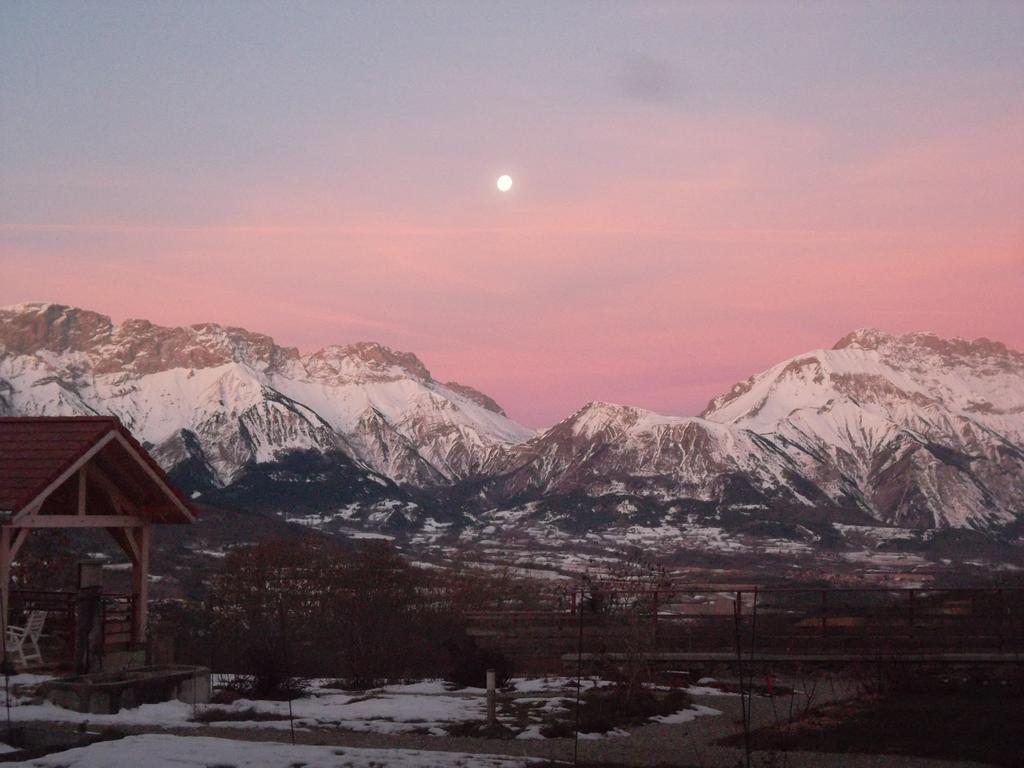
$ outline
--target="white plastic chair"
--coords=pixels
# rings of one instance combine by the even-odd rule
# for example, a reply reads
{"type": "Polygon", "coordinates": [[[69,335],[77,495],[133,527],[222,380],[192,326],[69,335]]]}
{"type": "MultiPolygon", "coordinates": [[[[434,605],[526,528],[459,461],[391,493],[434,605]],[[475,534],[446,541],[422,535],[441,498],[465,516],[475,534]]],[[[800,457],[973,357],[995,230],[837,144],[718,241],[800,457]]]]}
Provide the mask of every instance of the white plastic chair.
{"type": "Polygon", "coordinates": [[[27,666],[31,660],[41,665],[43,660],[38,642],[41,635],[47,614],[46,611],[33,610],[29,613],[25,627],[13,626],[7,626],[5,647],[8,656],[13,654],[21,666],[27,666]],[[26,643],[30,643],[32,651],[26,653],[26,643]]]}

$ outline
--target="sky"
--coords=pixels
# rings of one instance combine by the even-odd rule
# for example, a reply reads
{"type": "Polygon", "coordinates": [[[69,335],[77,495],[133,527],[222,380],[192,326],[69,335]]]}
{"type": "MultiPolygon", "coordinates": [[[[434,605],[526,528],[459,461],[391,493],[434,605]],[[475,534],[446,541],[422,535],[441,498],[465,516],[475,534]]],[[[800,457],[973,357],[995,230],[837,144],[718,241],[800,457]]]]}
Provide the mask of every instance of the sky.
{"type": "Polygon", "coordinates": [[[624,403],[676,415],[692,415],[737,381],[799,352],[828,346],[856,327],[994,338],[1024,350],[1024,3],[1018,2],[516,2],[57,2],[8,0],[0,5],[0,305],[42,299],[172,325],[211,321],[250,328],[307,352],[332,343],[374,340],[418,355],[438,379],[468,383],[495,397],[515,419],[534,427],[551,424],[592,399],[624,403]],[[511,192],[499,193],[494,180],[506,172],[515,180],[511,192]]]}

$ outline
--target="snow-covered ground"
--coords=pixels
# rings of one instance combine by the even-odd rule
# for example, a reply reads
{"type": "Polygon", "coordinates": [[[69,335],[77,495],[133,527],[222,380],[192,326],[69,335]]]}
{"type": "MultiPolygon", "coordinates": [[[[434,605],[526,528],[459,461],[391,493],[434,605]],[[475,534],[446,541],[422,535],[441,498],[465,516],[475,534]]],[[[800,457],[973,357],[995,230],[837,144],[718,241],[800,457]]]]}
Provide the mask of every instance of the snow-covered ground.
{"type": "Polygon", "coordinates": [[[713,708],[701,705],[694,706],[668,715],[656,716],[651,719],[655,722],[663,724],[680,724],[689,722],[699,717],[717,715],[721,714],[721,711],[713,708]]]}
{"type": "Polygon", "coordinates": [[[390,734],[415,732],[439,736],[446,735],[446,727],[461,722],[482,720],[485,716],[485,693],[477,689],[452,693],[445,691],[441,683],[428,682],[407,686],[392,686],[364,693],[346,692],[325,687],[322,681],[314,681],[307,695],[289,702],[241,699],[228,704],[194,705],[175,700],[156,704],[146,704],[111,715],[81,713],[59,707],[49,702],[35,703],[30,698],[14,695],[10,712],[12,721],[44,721],[82,723],[107,726],[126,725],[171,728],[201,728],[205,723],[222,727],[289,730],[293,719],[295,728],[329,727],[355,731],[390,734]]]}
{"type": "MultiPolygon", "coordinates": [[[[79,748],[15,764],[29,768],[207,768],[214,765],[235,768],[289,768],[299,765],[315,768],[394,766],[410,768],[472,766],[499,768],[527,765],[533,761],[524,758],[402,749],[296,746],[283,743],[293,723],[297,731],[321,728],[395,735],[448,736],[451,728],[485,721],[487,692],[479,688],[449,689],[443,681],[431,680],[383,687],[367,691],[343,691],[332,687],[328,679],[309,680],[307,694],[291,703],[262,700],[238,700],[228,704],[193,705],[178,701],[144,705],[112,715],[79,713],[40,701],[34,687],[49,678],[35,675],[22,675],[12,678],[10,717],[13,722],[64,722],[95,730],[117,726],[178,731],[175,735],[165,733],[139,735],[79,748]],[[258,730],[276,731],[276,742],[231,740],[202,736],[205,727],[239,728],[239,738],[258,730]]],[[[544,739],[541,729],[554,718],[568,717],[577,689],[576,678],[554,676],[542,678],[515,678],[501,694],[498,719],[519,740],[544,739]]],[[[718,710],[696,704],[674,713],[650,719],[652,723],[687,723],[699,717],[721,714],[718,710]]],[[[629,738],[629,730],[615,729],[605,733],[580,733],[581,740],[629,738]]],[[[705,679],[691,690],[696,696],[723,695],[713,680],[705,679]]],[[[579,688],[584,691],[612,684],[599,678],[583,678],[579,688]]],[[[441,748],[446,743],[439,737],[436,742],[441,748]]]]}
{"type": "MultiPolygon", "coordinates": [[[[323,728],[383,734],[414,734],[444,737],[454,725],[484,721],[486,714],[486,692],[478,687],[449,690],[443,681],[424,681],[402,685],[391,685],[367,691],[343,691],[330,686],[330,680],[310,680],[307,694],[291,702],[242,699],[226,704],[194,705],[175,700],[156,704],[146,704],[109,715],[78,713],[32,697],[30,687],[46,679],[35,676],[13,678],[10,717],[13,722],[48,721],[111,727],[117,725],[200,730],[206,725],[242,729],[278,730],[323,728]]],[[[514,678],[509,690],[502,692],[501,702],[517,707],[515,717],[503,706],[499,708],[499,721],[521,738],[543,738],[539,728],[555,716],[568,712],[576,691],[576,679],[566,677],[514,678]]],[[[676,723],[714,712],[695,706],[671,715],[676,723]]],[[[581,690],[611,685],[602,679],[584,678],[581,690]]],[[[628,736],[628,731],[614,731],[607,734],[591,734],[588,738],[628,736]]],[[[700,695],[713,695],[714,689],[703,687],[694,691],[700,695]]]]}
{"type": "Polygon", "coordinates": [[[297,765],[312,768],[378,768],[382,766],[402,768],[517,768],[541,761],[526,758],[434,751],[293,745],[273,742],[251,742],[205,737],[186,737],[162,734],[144,734],[96,744],[13,764],[22,768],[180,768],[209,768],[213,766],[230,766],[234,768],[292,768],[297,765]]]}

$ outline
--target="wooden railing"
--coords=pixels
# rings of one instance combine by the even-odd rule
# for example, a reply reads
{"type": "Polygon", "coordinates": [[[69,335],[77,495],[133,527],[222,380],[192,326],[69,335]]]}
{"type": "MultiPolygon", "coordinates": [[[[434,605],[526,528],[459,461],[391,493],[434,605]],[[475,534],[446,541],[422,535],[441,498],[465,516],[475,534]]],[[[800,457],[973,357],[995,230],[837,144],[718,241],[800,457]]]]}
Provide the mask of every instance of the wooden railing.
{"type": "Polygon", "coordinates": [[[43,610],[48,613],[44,627],[44,658],[48,660],[56,654],[54,662],[60,666],[70,663],[75,653],[78,596],[75,592],[36,590],[21,590],[11,589],[10,594],[11,609],[7,618],[8,625],[24,625],[29,612],[35,610],[43,610]]]}
{"type": "MultiPolygon", "coordinates": [[[[68,667],[77,657],[79,601],[81,593],[70,591],[36,590],[23,590],[13,589],[10,593],[11,609],[8,618],[9,625],[23,625],[29,611],[42,609],[48,613],[44,627],[44,656],[48,666],[68,667]]],[[[135,595],[103,594],[100,601],[101,623],[103,630],[103,654],[138,647],[139,640],[135,635],[133,619],[135,595]]]]}
{"type": "Polygon", "coordinates": [[[102,623],[104,630],[104,649],[105,653],[133,648],[137,643],[133,618],[135,597],[131,595],[104,595],[102,605],[102,623]]]}

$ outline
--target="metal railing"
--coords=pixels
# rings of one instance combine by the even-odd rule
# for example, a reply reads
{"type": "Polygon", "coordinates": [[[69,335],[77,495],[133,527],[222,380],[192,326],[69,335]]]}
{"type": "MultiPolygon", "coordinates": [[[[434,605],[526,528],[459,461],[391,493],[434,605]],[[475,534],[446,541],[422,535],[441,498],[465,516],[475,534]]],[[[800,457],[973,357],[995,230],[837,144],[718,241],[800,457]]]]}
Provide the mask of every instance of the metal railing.
{"type": "Polygon", "coordinates": [[[721,657],[742,646],[744,653],[826,660],[890,657],[926,658],[1024,658],[1024,588],[782,588],[674,587],[636,588],[614,585],[581,588],[571,592],[565,607],[553,606],[551,610],[474,612],[470,617],[470,631],[479,641],[536,661],[574,654],[580,644],[593,655],[642,652],[652,659],[666,661],[721,657]]]}

